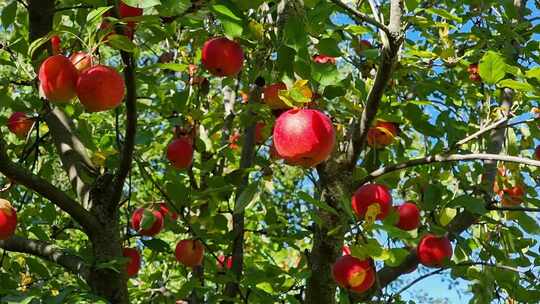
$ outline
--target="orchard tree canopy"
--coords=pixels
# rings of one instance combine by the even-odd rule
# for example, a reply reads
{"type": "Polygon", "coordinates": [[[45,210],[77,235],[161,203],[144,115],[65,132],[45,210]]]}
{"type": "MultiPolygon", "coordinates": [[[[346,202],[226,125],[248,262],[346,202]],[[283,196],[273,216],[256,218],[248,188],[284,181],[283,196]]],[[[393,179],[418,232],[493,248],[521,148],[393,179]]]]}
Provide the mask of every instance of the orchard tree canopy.
{"type": "Polygon", "coordinates": [[[0,25],[0,303],[444,303],[446,295],[431,291],[409,292],[429,279],[465,292],[463,303],[540,303],[539,200],[540,130],[538,125],[540,89],[540,2],[529,0],[463,0],[441,1],[399,0],[81,0],[2,0],[0,25]]]}

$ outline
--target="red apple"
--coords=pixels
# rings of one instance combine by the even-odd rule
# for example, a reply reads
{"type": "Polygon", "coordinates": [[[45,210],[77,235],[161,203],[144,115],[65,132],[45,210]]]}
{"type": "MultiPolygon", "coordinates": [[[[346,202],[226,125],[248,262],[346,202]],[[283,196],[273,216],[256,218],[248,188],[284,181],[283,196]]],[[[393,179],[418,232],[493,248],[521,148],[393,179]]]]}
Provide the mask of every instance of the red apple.
{"type": "Polygon", "coordinates": [[[216,76],[233,76],[239,73],[243,65],[244,56],[242,48],[239,44],[224,37],[218,37],[206,41],[203,47],[201,60],[204,67],[212,74],[216,76]]]}
{"type": "Polygon", "coordinates": [[[178,213],[175,212],[170,210],[170,209],[166,203],[163,202],[159,204],[159,211],[162,215],[163,217],[170,216],[171,219],[173,220],[177,220],[178,218],[178,213]]]}
{"type": "Polygon", "coordinates": [[[343,245],[342,248],[342,255],[351,255],[351,251],[349,247],[347,245],[343,245]]]}
{"type": "Polygon", "coordinates": [[[451,258],[453,254],[452,246],[450,240],[445,236],[439,237],[435,235],[431,234],[426,234],[421,240],[417,248],[417,255],[420,263],[426,266],[431,267],[441,267],[445,261],[451,258]]]}
{"type": "Polygon", "coordinates": [[[389,214],[392,203],[392,198],[390,193],[388,189],[384,186],[380,184],[368,184],[364,185],[357,189],[352,198],[352,208],[356,215],[360,218],[364,218],[368,209],[372,205],[377,204],[379,209],[375,219],[381,220],[385,218],[389,214]]]}
{"type": "Polygon", "coordinates": [[[5,240],[11,237],[14,233],[16,229],[17,223],[17,215],[16,211],[12,206],[9,201],[4,199],[0,199],[0,240],[5,240]]]}
{"type": "Polygon", "coordinates": [[[62,55],[55,55],[48,58],[41,64],[38,75],[40,83],[40,92],[51,102],[63,103],[68,102],[76,96],[76,88],[78,77],[78,71],[69,59],[62,55]]]}
{"type": "Polygon", "coordinates": [[[92,67],[93,63],[93,59],[91,55],[81,51],[72,54],[69,58],[79,72],[83,72],[92,67]]]}
{"type": "Polygon", "coordinates": [[[418,208],[415,203],[409,202],[405,202],[405,203],[397,207],[396,210],[399,215],[399,219],[396,225],[399,228],[406,231],[413,230],[419,227],[420,223],[420,212],[418,208]]]}
{"type": "Polygon", "coordinates": [[[13,133],[19,137],[26,137],[28,133],[31,129],[34,123],[34,119],[28,117],[25,113],[21,112],[14,112],[9,118],[7,124],[9,130],[13,133]]]}
{"type": "Polygon", "coordinates": [[[203,244],[198,240],[194,240],[186,239],[180,241],[177,245],[175,251],[175,255],[177,260],[184,265],[188,267],[195,267],[201,265],[203,260],[204,250],[203,244]]]}
{"type": "Polygon", "coordinates": [[[480,82],[481,80],[481,78],[479,72],[479,68],[477,63],[473,63],[468,66],[467,70],[469,74],[469,78],[471,81],[480,82]]]}
{"type": "Polygon", "coordinates": [[[397,135],[398,131],[398,127],[395,123],[378,120],[375,124],[375,126],[370,128],[368,131],[367,139],[368,145],[374,148],[382,148],[391,144],[393,140],[397,135]]]}
{"type": "Polygon", "coordinates": [[[130,259],[126,266],[126,271],[129,277],[133,277],[137,275],[140,269],[141,263],[141,258],[140,254],[138,250],[134,248],[124,248],[123,251],[123,256],[130,259]]]}
{"type": "Polygon", "coordinates": [[[227,269],[231,269],[232,267],[232,261],[233,263],[232,257],[228,256],[220,255],[218,258],[217,262],[216,260],[216,265],[219,271],[222,271],[225,266],[227,269]]]}
{"type": "Polygon", "coordinates": [[[312,57],[314,62],[321,64],[327,64],[325,63],[334,64],[336,63],[336,59],[334,57],[325,55],[315,55],[312,57]]]}
{"type": "Polygon", "coordinates": [[[159,233],[163,227],[163,215],[159,211],[142,208],[138,208],[132,215],[131,222],[131,227],[141,235],[146,236],[153,236],[159,233]]]}
{"type": "Polygon", "coordinates": [[[276,122],[273,133],[273,140],[277,153],[288,163],[292,165],[298,165],[306,168],[315,166],[328,158],[332,152],[335,142],[335,131],[330,118],[320,111],[311,109],[291,109],[280,115],[276,122]]]}
{"type": "Polygon", "coordinates": [[[141,8],[133,7],[128,5],[121,1],[120,0],[119,7],[119,13],[121,18],[137,17],[143,15],[143,9],[141,8]]]}
{"type": "Polygon", "coordinates": [[[279,94],[278,96],[280,90],[287,90],[287,87],[285,83],[281,82],[277,83],[275,83],[267,86],[264,88],[263,95],[264,95],[263,99],[264,103],[272,109],[286,109],[290,107],[284,103],[279,97],[279,94]]]}
{"type": "Polygon", "coordinates": [[[501,201],[501,204],[505,206],[517,206],[521,204],[522,203],[525,192],[522,186],[518,184],[518,185],[508,188],[502,189],[503,193],[501,201]]]}
{"type": "Polygon", "coordinates": [[[540,145],[539,145],[535,148],[534,155],[534,156],[536,160],[540,160],[540,145]]]}
{"type": "Polygon", "coordinates": [[[168,145],[167,152],[167,157],[171,163],[174,168],[181,170],[188,168],[192,165],[194,152],[192,141],[186,136],[182,136],[175,139],[168,145]]]}
{"type": "Polygon", "coordinates": [[[54,55],[56,55],[61,54],[62,50],[61,49],[61,38],[57,35],[53,35],[50,40],[51,41],[52,53],[54,55]]]}
{"type": "Polygon", "coordinates": [[[81,73],[77,82],[76,91],[80,101],[88,112],[95,112],[104,111],[116,108],[121,104],[125,94],[125,85],[124,80],[120,74],[114,69],[110,67],[101,65],[96,65],[81,73]]]}
{"type": "Polygon", "coordinates": [[[357,43],[353,43],[353,46],[356,52],[359,54],[363,53],[365,50],[372,49],[373,47],[371,43],[368,40],[362,39],[358,41],[355,42],[357,43]]]}
{"type": "Polygon", "coordinates": [[[375,272],[371,265],[370,260],[361,260],[350,255],[343,255],[337,259],[332,268],[332,274],[334,279],[339,286],[357,293],[361,293],[372,287],[375,281],[375,272]]]}

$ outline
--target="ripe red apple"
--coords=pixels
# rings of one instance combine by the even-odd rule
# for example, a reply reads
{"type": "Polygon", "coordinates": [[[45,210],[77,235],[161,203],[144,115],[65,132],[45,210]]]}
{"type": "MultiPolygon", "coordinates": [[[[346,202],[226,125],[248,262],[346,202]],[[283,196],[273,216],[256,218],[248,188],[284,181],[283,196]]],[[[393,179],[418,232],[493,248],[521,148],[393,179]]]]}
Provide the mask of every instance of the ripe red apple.
{"type": "Polygon", "coordinates": [[[335,142],[335,131],[330,118],[320,111],[311,109],[291,109],[280,115],[276,122],[273,133],[273,140],[277,153],[288,163],[292,165],[298,165],[306,168],[315,166],[328,158],[332,152],[335,142]]]}
{"type": "Polygon", "coordinates": [[[242,48],[239,44],[224,37],[219,37],[217,38],[213,38],[205,42],[203,47],[201,60],[204,67],[212,74],[216,76],[233,76],[239,73],[243,65],[244,56],[242,48]]]}
{"type": "Polygon", "coordinates": [[[328,63],[330,64],[334,64],[336,63],[336,59],[334,57],[320,54],[322,55],[315,55],[312,57],[313,61],[320,64],[324,64],[328,63]]]}
{"type": "Polygon", "coordinates": [[[168,145],[167,152],[167,157],[171,163],[172,166],[177,169],[182,170],[190,167],[193,161],[194,149],[193,150],[192,140],[186,136],[182,136],[175,139],[168,145]]]}
{"type": "Polygon", "coordinates": [[[227,269],[231,269],[232,267],[232,261],[233,263],[232,257],[228,256],[220,255],[218,258],[217,262],[216,260],[216,265],[218,269],[218,271],[222,271],[225,266],[227,269]]]}
{"type": "Polygon", "coordinates": [[[38,75],[40,83],[40,92],[51,102],[63,103],[68,102],[76,96],[76,88],[78,77],[78,71],[69,59],[62,55],[55,55],[48,58],[41,64],[38,75]]]}
{"type": "Polygon", "coordinates": [[[406,231],[413,230],[419,227],[420,223],[420,212],[418,208],[414,203],[410,202],[406,202],[395,209],[399,215],[399,219],[396,225],[399,228],[406,231]]]}
{"type": "Polygon", "coordinates": [[[9,130],[13,133],[19,137],[26,137],[28,133],[31,129],[34,123],[34,119],[28,117],[25,113],[21,112],[14,112],[9,118],[7,124],[9,130]]]}
{"type": "Polygon", "coordinates": [[[339,286],[357,293],[361,293],[372,287],[375,281],[375,272],[371,265],[370,260],[361,260],[350,255],[343,255],[337,259],[332,268],[332,274],[334,279],[339,286]]]}
{"type": "Polygon", "coordinates": [[[54,55],[56,55],[61,54],[62,50],[61,49],[61,38],[57,35],[53,35],[50,40],[51,41],[52,53],[54,55]]]}
{"type": "Polygon", "coordinates": [[[142,208],[138,208],[132,215],[131,222],[131,227],[141,235],[146,236],[153,236],[159,233],[163,227],[163,215],[159,211],[142,208]]]}
{"type": "Polygon", "coordinates": [[[278,96],[280,90],[287,90],[287,87],[285,83],[281,82],[277,83],[275,83],[267,86],[264,88],[263,95],[264,95],[263,99],[264,103],[272,109],[286,109],[290,107],[284,103],[279,97],[279,94],[278,96]]]}
{"type": "Polygon", "coordinates": [[[137,275],[140,269],[141,263],[141,258],[140,254],[138,250],[134,248],[124,248],[123,251],[123,256],[130,259],[126,266],[126,271],[129,277],[133,277],[137,275]]]}
{"type": "Polygon", "coordinates": [[[525,192],[522,186],[518,184],[518,185],[508,188],[502,189],[503,193],[501,201],[501,204],[505,206],[517,206],[521,204],[522,203],[525,192]]]}
{"type": "Polygon", "coordinates": [[[392,205],[392,198],[390,193],[388,189],[384,186],[380,184],[368,184],[364,185],[357,189],[352,198],[352,208],[356,215],[360,218],[364,218],[369,207],[374,204],[378,205],[379,209],[375,219],[382,220],[389,214],[390,209],[392,205]]]}
{"type": "Polygon", "coordinates": [[[536,160],[540,160],[540,145],[539,145],[535,148],[534,155],[534,156],[536,160]]]}
{"type": "Polygon", "coordinates": [[[88,112],[96,112],[109,110],[117,107],[121,104],[125,94],[125,85],[124,80],[120,74],[114,69],[110,67],[101,65],[96,65],[81,73],[77,82],[76,91],[80,101],[88,112]]]}
{"type": "Polygon", "coordinates": [[[143,9],[141,8],[133,7],[128,5],[121,1],[120,0],[119,7],[119,13],[121,18],[137,17],[143,15],[143,9]]]}
{"type": "Polygon", "coordinates": [[[177,245],[175,251],[175,255],[177,260],[184,265],[188,267],[195,267],[201,265],[203,260],[204,251],[204,247],[202,243],[198,240],[185,239],[180,241],[177,245]]]}
{"type": "Polygon", "coordinates": [[[397,136],[398,132],[398,127],[396,123],[379,120],[375,123],[375,126],[370,128],[368,131],[367,139],[368,145],[374,148],[382,148],[392,143],[393,139],[397,136]]]}
{"type": "Polygon", "coordinates": [[[17,223],[17,215],[16,211],[12,206],[9,201],[4,199],[0,199],[0,240],[5,240],[11,237],[14,233],[16,229],[17,223]]]}
{"type": "Polygon", "coordinates": [[[342,255],[351,255],[351,251],[349,247],[347,245],[343,245],[342,248],[342,255]]]}
{"type": "Polygon", "coordinates": [[[159,211],[162,215],[164,217],[171,216],[169,217],[173,220],[177,220],[178,218],[178,213],[175,212],[170,210],[170,209],[166,203],[163,202],[159,204],[159,211]]]}
{"type": "Polygon", "coordinates": [[[93,64],[93,59],[91,55],[86,53],[86,52],[79,51],[72,54],[69,58],[79,72],[83,72],[90,68],[93,64]]]}
{"type": "Polygon", "coordinates": [[[440,267],[443,265],[444,261],[451,258],[453,254],[452,246],[450,240],[445,236],[439,237],[435,235],[431,234],[426,234],[421,240],[417,248],[417,255],[420,263],[426,266],[431,267],[440,267]]]}

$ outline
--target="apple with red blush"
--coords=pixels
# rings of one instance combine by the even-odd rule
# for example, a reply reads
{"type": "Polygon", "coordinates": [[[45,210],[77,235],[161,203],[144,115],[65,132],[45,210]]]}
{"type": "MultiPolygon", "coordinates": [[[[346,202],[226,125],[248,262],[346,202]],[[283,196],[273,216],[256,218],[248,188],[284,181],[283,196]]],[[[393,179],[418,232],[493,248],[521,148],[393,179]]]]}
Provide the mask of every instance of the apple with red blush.
{"type": "Polygon", "coordinates": [[[430,267],[442,267],[446,261],[452,258],[453,252],[452,245],[450,241],[447,236],[437,236],[433,234],[428,234],[423,236],[419,243],[417,247],[417,255],[419,262],[425,266],[430,267]]]}
{"type": "Polygon", "coordinates": [[[123,101],[126,90],[124,79],[116,70],[110,67],[102,65],[95,65],[80,73],[76,86],[76,90],[79,100],[87,112],[97,112],[110,110],[119,106],[123,101]]]}
{"type": "Polygon", "coordinates": [[[217,258],[216,265],[218,269],[218,271],[222,271],[225,269],[223,268],[230,269],[232,268],[232,263],[233,261],[231,256],[227,256],[221,255],[217,258]]]}
{"type": "Polygon", "coordinates": [[[328,116],[318,110],[310,109],[291,109],[280,115],[276,121],[273,132],[273,141],[277,154],[289,164],[301,166],[305,168],[313,167],[328,159],[333,150],[335,142],[335,131],[332,122],[328,116]]]}
{"type": "Polygon", "coordinates": [[[416,229],[420,226],[420,212],[416,204],[412,202],[405,202],[405,203],[396,207],[397,212],[399,217],[398,221],[395,225],[400,229],[408,231],[416,229]]]}
{"type": "Polygon", "coordinates": [[[367,290],[372,287],[375,282],[375,272],[369,259],[362,260],[348,254],[340,257],[336,260],[332,267],[332,275],[337,284],[341,287],[354,292],[359,293],[365,292],[367,290]]]}
{"type": "Polygon", "coordinates": [[[360,187],[356,190],[352,197],[352,208],[357,217],[361,219],[365,218],[367,214],[373,216],[378,220],[382,220],[387,217],[392,207],[392,197],[389,190],[384,185],[373,183],[375,184],[367,184],[360,187]]]}
{"type": "Polygon", "coordinates": [[[377,149],[385,147],[391,144],[397,135],[399,131],[398,126],[396,123],[379,120],[376,120],[375,126],[371,127],[368,131],[367,138],[367,142],[370,147],[377,149]]]}
{"type": "Polygon", "coordinates": [[[336,62],[336,61],[335,57],[330,56],[321,54],[317,54],[319,55],[314,55],[312,58],[315,63],[322,64],[335,64],[336,62]]]}
{"type": "Polygon", "coordinates": [[[56,103],[66,103],[72,100],[76,95],[77,82],[79,77],[77,69],[69,59],[62,55],[53,55],[42,62],[38,74],[40,94],[45,97],[48,101],[56,103]]]}
{"type": "Polygon", "coordinates": [[[291,108],[279,98],[279,90],[287,90],[286,84],[282,82],[277,83],[271,84],[266,86],[263,91],[263,101],[269,108],[274,110],[279,109],[286,109],[291,108]]]}
{"type": "Polygon", "coordinates": [[[53,35],[50,40],[51,44],[52,52],[53,55],[57,55],[62,53],[61,44],[61,38],[57,35],[53,35]]]}
{"type": "Polygon", "coordinates": [[[193,140],[188,136],[181,136],[176,138],[168,145],[167,150],[167,157],[173,167],[179,170],[183,170],[188,168],[192,165],[193,161],[194,151],[193,144],[193,140]]]}
{"type": "Polygon", "coordinates": [[[69,58],[79,72],[83,72],[87,70],[91,67],[93,66],[93,57],[89,54],[85,52],[79,51],[74,53],[69,57],[69,58]]]}
{"type": "Polygon", "coordinates": [[[175,256],[178,262],[179,262],[185,266],[190,267],[194,267],[199,266],[202,264],[204,253],[204,246],[199,240],[185,239],[180,241],[177,245],[175,249],[175,256]]]}
{"type": "Polygon", "coordinates": [[[166,203],[162,202],[163,203],[159,203],[159,211],[162,215],[164,218],[169,217],[174,221],[176,221],[178,218],[178,213],[172,211],[166,203]]]}
{"type": "Polygon", "coordinates": [[[129,260],[126,266],[126,272],[128,276],[129,277],[133,277],[137,275],[140,269],[141,265],[141,258],[140,254],[138,250],[134,248],[124,248],[123,251],[123,257],[125,257],[129,259],[129,260]]]}
{"type": "Polygon", "coordinates": [[[141,235],[144,236],[154,236],[158,234],[162,230],[163,226],[163,216],[161,212],[157,210],[153,210],[144,208],[138,208],[133,212],[131,219],[131,227],[141,235]]]}
{"type": "Polygon", "coordinates": [[[209,72],[215,76],[234,76],[238,74],[242,68],[244,59],[244,54],[240,45],[236,42],[223,37],[217,37],[206,41],[202,49],[201,61],[203,65],[209,72]]]}
{"type": "Polygon", "coordinates": [[[17,219],[17,213],[15,209],[8,200],[0,199],[0,240],[5,240],[10,238],[14,233],[16,229],[18,220],[17,219]]]}
{"type": "Polygon", "coordinates": [[[31,129],[34,123],[34,119],[29,117],[23,112],[14,112],[9,118],[7,122],[7,126],[9,130],[17,136],[22,138],[26,137],[28,133],[31,129]]]}

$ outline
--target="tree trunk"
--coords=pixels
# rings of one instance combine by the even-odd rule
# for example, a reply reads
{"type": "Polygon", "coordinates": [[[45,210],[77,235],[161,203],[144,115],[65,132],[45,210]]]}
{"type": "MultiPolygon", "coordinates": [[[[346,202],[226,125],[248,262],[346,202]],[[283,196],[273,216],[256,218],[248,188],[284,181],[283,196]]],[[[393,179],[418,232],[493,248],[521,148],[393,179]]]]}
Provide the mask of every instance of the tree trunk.
{"type": "Polygon", "coordinates": [[[122,257],[122,241],[120,235],[120,229],[118,209],[116,206],[111,206],[110,198],[112,179],[112,175],[104,175],[98,179],[91,194],[93,204],[91,210],[100,223],[102,229],[95,235],[90,236],[94,258],[94,263],[87,283],[95,294],[104,298],[115,304],[124,304],[129,303],[129,297],[127,289],[127,284],[128,278],[125,271],[117,272],[107,267],[103,269],[103,264],[109,263],[114,259],[122,257]]]}
{"type": "MultiPolygon", "coordinates": [[[[313,246],[309,258],[309,265],[311,273],[307,283],[305,302],[307,304],[323,303],[328,304],[332,304],[336,303],[335,296],[337,286],[333,279],[331,269],[334,262],[340,255],[343,244],[346,225],[344,219],[347,216],[341,216],[319,209],[317,214],[322,220],[321,226],[315,224],[314,233],[313,246]]],[[[335,163],[330,162],[318,168],[320,183],[324,188],[321,194],[321,200],[333,208],[338,210],[338,214],[343,214],[340,210],[340,201],[342,198],[349,197],[349,190],[342,188],[351,178],[347,171],[338,168],[335,163]]]]}

